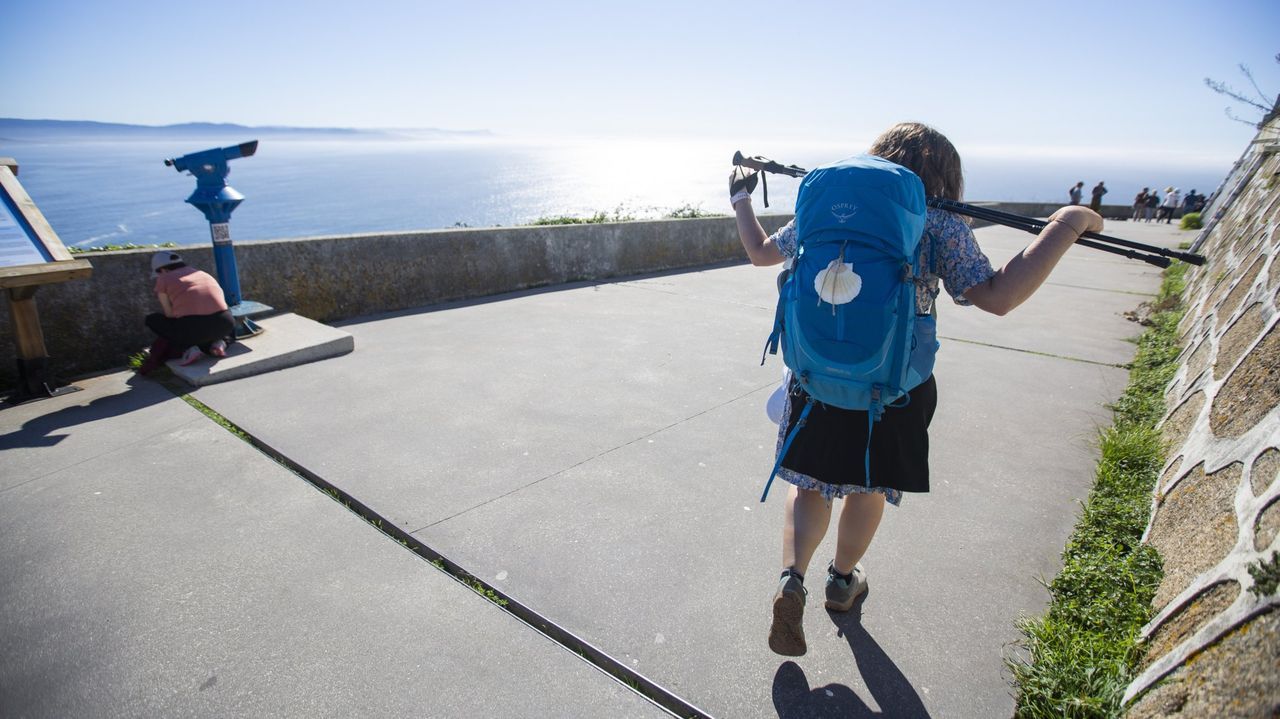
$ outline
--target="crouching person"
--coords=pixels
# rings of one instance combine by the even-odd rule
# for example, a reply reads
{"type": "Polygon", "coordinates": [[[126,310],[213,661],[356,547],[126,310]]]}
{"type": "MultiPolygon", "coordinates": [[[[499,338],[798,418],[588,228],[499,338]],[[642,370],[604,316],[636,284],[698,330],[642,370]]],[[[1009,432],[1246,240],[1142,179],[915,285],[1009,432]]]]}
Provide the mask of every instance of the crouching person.
{"type": "Polygon", "coordinates": [[[138,372],[145,375],[169,359],[180,358],[183,366],[191,364],[207,354],[217,357],[226,356],[226,339],[234,333],[234,319],[229,310],[222,290],[215,278],[207,273],[187,265],[177,252],[163,251],[153,254],[151,265],[155,281],[154,290],[163,312],[149,314],[145,319],[146,326],[158,336],[138,372]]]}

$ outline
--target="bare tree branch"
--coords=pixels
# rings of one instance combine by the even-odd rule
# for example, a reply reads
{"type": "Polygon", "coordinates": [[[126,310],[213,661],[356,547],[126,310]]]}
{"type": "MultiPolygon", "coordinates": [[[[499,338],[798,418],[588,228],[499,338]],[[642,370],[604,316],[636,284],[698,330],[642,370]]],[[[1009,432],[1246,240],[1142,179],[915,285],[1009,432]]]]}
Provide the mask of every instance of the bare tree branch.
{"type": "Polygon", "coordinates": [[[1241,71],[1250,82],[1258,96],[1264,104],[1270,101],[1269,100],[1264,92],[1260,88],[1248,67],[1241,63],[1239,66],[1241,71]]]}
{"type": "MultiPolygon", "coordinates": [[[[1280,96],[1273,103],[1260,88],[1250,69],[1241,62],[1238,66],[1240,71],[1247,79],[1260,100],[1249,97],[1224,82],[1214,80],[1208,77],[1204,78],[1205,84],[1216,93],[1224,95],[1238,102],[1261,111],[1263,116],[1260,121],[1254,122],[1241,118],[1233,114],[1231,107],[1224,108],[1226,116],[1232,120],[1257,127],[1261,127],[1280,112],[1280,96]]],[[[1275,58],[1276,62],[1280,64],[1280,53],[1276,53],[1275,58]]]]}
{"type": "Polygon", "coordinates": [[[1204,81],[1206,85],[1216,92],[1227,96],[1239,102],[1244,103],[1261,110],[1265,113],[1270,111],[1272,107],[1260,103],[1250,98],[1243,95],[1225,83],[1216,81],[1206,77],[1204,81]]]}
{"type": "Polygon", "coordinates": [[[1230,119],[1234,121],[1246,124],[1252,127],[1256,127],[1258,123],[1241,118],[1233,114],[1230,107],[1224,108],[1224,114],[1230,119]]]}

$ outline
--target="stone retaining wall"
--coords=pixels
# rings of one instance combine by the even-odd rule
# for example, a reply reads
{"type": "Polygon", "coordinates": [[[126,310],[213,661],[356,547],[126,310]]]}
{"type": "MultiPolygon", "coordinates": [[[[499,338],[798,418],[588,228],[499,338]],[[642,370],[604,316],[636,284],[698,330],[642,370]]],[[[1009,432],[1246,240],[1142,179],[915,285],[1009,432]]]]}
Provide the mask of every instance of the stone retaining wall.
{"type": "Polygon", "coordinates": [[[1197,716],[1275,716],[1280,714],[1280,597],[1274,584],[1261,587],[1255,573],[1280,550],[1280,329],[1280,260],[1280,119],[1261,131],[1237,167],[1244,167],[1217,194],[1226,201],[1211,205],[1211,223],[1197,241],[1197,249],[1210,260],[1189,273],[1185,298],[1188,310],[1180,328],[1183,346],[1180,369],[1167,390],[1168,414],[1161,425],[1169,459],[1154,493],[1152,519],[1144,539],[1162,554],[1165,576],[1154,599],[1157,615],[1144,630],[1146,653],[1143,672],[1129,687],[1125,698],[1139,697],[1127,714],[1132,717],[1197,716]]]}

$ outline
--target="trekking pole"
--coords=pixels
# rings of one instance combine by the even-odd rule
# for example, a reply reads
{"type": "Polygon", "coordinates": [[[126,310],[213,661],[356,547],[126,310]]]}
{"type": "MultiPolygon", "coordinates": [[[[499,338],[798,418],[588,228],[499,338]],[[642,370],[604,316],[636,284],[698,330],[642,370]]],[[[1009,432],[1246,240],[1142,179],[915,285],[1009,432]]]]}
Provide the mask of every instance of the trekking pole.
{"type": "MultiPolygon", "coordinates": [[[[979,207],[937,198],[927,198],[927,204],[938,209],[960,213],[971,217],[1022,230],[1032,234],[1039,234],[1047,224],[1041,221],[979,207]]],[[[1096,233],[1087,233],[1076,240],[1077,244],[1148,263],[1162,268],[1168,267],[1171,261],[1168,257],[1155,254],[1149,254],[1118,246],[1109,245],[1083,238],[1096,233]]]]}
{"type": "MultiPolygon", "coordinates": [[[[975,217],[983,216],[979,218],[1007,225],[1006,220],[1023,221],[1035,228],[1036,234],[1048,223],[1038,219],[1026,217],[990,208],[980,207],[936,197],[927,199],[929,205],[939,209],[949,210],[975,217]]],[[[1176,259],[1195,265],[1202,265],[1206,262],[1203,256],[1117,238],[1092,232],[1084,232],[1081,237],[1098,240],[1118,246],[1139,250],[1169,258],[1176,259]]]]}
{"type": "MultiPolygon", "coordinates": [[[[1108,252],[1162,267],[1169,266],[1168,257],[1196,265],[1203,265],[1206,258],[1197,254],[1182,252],[1108,236],[1100,233],[1086,232],[1075,243],[1088,247],[1108,252]]],[[[936,197],[927,198],[927,205],[1022,230],[1038,235],[1048,223],[1037,219],[936,197]]],[[[733,164],[767,172],[795,177],[804,177],[808,171],[795,165],[784,165],[760,156],[746,157],[739,151],[734,154],[733,164]]]]}

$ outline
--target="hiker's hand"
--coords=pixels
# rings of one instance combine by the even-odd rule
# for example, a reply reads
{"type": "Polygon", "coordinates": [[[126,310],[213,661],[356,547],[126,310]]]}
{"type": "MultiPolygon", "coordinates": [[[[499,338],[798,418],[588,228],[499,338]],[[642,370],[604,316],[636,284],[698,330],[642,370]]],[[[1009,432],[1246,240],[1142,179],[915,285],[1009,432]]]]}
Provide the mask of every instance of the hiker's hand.
{"type": "Polygon", "coordinates": [[[1086,232],[1100,232],[1103,228],[1103,221],[1100,215],[1087,207],[1075,205],[1060,208],[1049,217],[1050,222],[1056,221],[1072,228],[1078,236],[1086,232]]]}
{"type": "Polygon", "coordinates": [[[735,166],[729,178],[729,193],[731,200],[742,191],[750,195],[754,190],[757,185],[759,177],[757,171],[751,168],[740,166],[735,166]]]}

